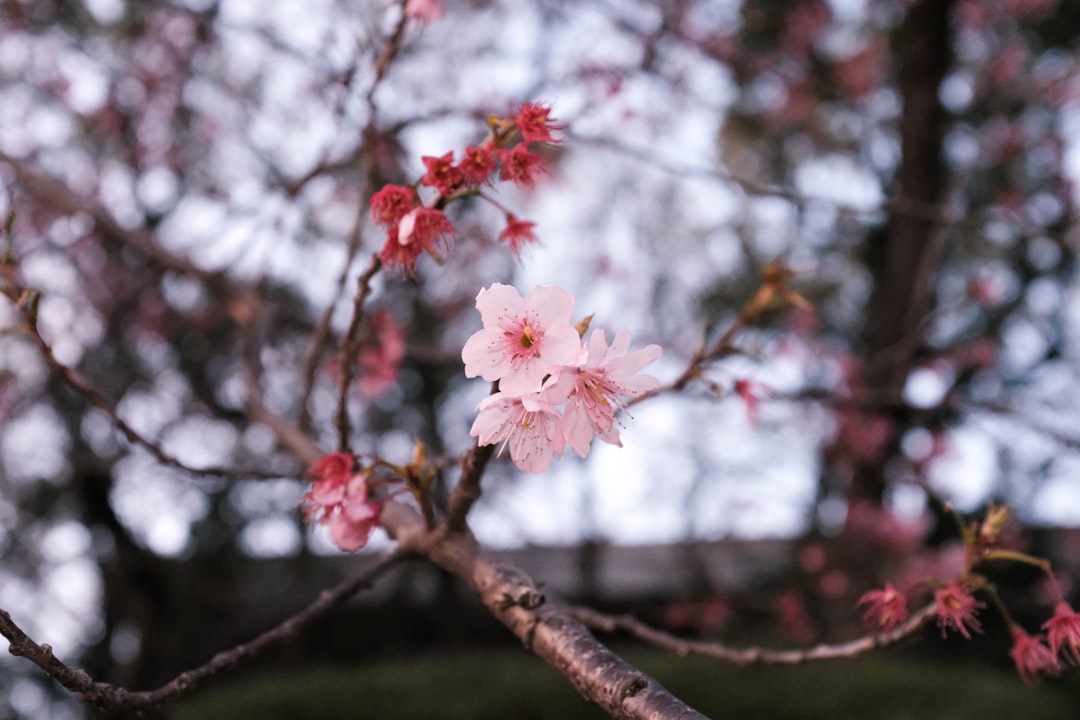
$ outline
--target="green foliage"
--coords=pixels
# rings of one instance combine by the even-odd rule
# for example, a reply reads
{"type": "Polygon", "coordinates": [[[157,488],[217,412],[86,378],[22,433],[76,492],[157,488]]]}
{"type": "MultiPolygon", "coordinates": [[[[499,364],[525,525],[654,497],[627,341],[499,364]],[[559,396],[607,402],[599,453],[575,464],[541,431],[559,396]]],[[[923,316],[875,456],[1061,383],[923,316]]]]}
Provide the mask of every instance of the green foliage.
{"type": "MultiPolygon", "coordinates": [[[[709,717],[800,720],[915,720],[925,718],[944,720],[1035,718],[1053,720],[1077,717],[1080,704],[1060,683],[1028,689],[1014,675],[971,664],[931,662],[914,658],[880,657],[788,667],[770,666],[739,668],[705,659],[681,658],[658,652],[633,652],[628,658],[709,717]]],[[[229,685],[176,706],[173,720],[210,720],[255,717],[265,720],[304,718],[311,720],[354,720],[360,716],[396,720],[497,720],[586,719],[607,717],[597,709],[586,704],[556,672],[524,652],[500,652],[380,663],[350,668],[316,669],[287,675],[250,679],[229,685]]]]}

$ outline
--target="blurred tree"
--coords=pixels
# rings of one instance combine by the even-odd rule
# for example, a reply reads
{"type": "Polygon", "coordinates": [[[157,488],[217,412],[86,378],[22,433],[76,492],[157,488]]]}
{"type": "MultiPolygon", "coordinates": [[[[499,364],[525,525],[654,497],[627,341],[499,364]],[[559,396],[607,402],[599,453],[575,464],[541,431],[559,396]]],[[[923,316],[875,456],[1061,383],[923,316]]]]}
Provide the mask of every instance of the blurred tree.
{"type": "MultiPolygon", "coordinates": [[[[577,312],[663,347],[666,392],[635,407],[623,450],[595,449],[587,463],[564,459],[544,478],[517,478],[506,461],[487,467],[484,496],[470,517],[481,542],[582,542],[586,570],[603,541],[651,542],[781,533],[808,537],[799,558],[805,594],[779,594],[770,618],[804,639],[828,635],[830,615],[805,599],[851,600],[901,567],[916,575],[949,559],[920,552],[931,511],[1007,500],[1025,523],[1075,522],[1080,513],[1070,489],[1080,441],[1074,430],[1080,367],[1075,276],[1076,28],[1080,9],[1059,0],[932,0],[447,3],[441,19],[418,2],[284,2],[7,0],[0,5],[0,170],[7,213],[0,318],[0,606],[97,679],[133,688],[154,687],[287,615],[333,579],[312,568],[332,547],[297,512],[307,465],[335,447],[407,464],[420,440],[435,472],[424,498],[432,515],[454,517],[454,487],[485,470],[486,455],[472,453],[468,428],[486,389],[462,376],[461,347],[477,326],[473,298],[491,282],[558,283],[577,296],[577,312]],[[491,113],[509,118],[527,100],[549,101],[568,138],[542,150],[550,172],[531,189],[505,185],[446,205],[457,239],[441,265],[423,257],[413,277],[382,272],[374,259],[386,237],[370,218],[370,198],[387,184],[414,184],[430,159],[481,141],[491,113]],[[535,223],[537,242],[512,255],[499,239],[509,214],[535,223]],[[259,593],[244,584],[264,557],[284,557],[280,590],[259,593]]],[[[27,663],[4,663],[17,681],[0,688],[0,715],[79,713],[59,695],[47,711],[27,663]]],[[[459,601],[456,577],[480,583],[451,553],[430,547],[443,608],[459,601]]],[[[716,603],[705,579],[687,597],[716,603]]],[[[404,599],[413,574],[401,573],[395,593],[404,599]]]]}

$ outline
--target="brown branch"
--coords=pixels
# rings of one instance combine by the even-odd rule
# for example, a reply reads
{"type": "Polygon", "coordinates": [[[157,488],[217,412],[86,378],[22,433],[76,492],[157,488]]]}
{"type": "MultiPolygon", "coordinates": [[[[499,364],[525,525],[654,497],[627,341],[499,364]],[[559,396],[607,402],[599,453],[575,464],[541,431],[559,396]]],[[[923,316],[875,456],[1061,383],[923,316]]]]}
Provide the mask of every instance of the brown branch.
{"type": "Polygon", "coordinates": [[[896,644],[914,635],[934,618],[934,607],[932,603],[917,612],[902,625],[888,633],[866,636],[841,644],[821,644],[808,649],[786,650],[775,650],[759,648],[733,648],[719,643],[681,638],[650,626],[629,615],[614,616],[583,607],[575,607],[570,611],[578,621],[590,628],[610,633],[621,631],[658,647],[672,651],[682,656],[701,655],[742,665],[755,664],[796,664],[817,660],[851,658],[876,649],[896,644]]]}
{"type": "Polygon", "coordinates": [[[314,387],[319,361],[329,333],[334,309],[337,299],[341,296],[348,278],[349,271],[361,245],[363,223],[370,200],[370,192],[365,192],[359,206],[356,220],[347,242],[345,262],[337,279],[335,289],[327,306],[320,317],[312,333],[303,365],[303,381],[299,404],[299,415],[298,426],[302,431],[309,429],[311,421],[307,406],[314,387]]]}
{"type": "Polygon", "coordinates": [[[92,406],[107,415],[113,424],[130,443],[142,447],[161,464],[193,475],[231,479],[271,479],[283,477],[282,473],[269,473],[264,471],[218,466],[212,466],[200,468],[191,467],[164,450],[161,446],[143,435],[119,416],[113,404],[93,387],[91,383],[76,370],[60,362],[41,333],[33,307],[34,303],[25,299],[34,294],[17,283],[12,265],[4,264],[5,285],[1,291],[23,312],[26,334],[36,345],[49,368],[65,383],[92,406]]]}
{"type": "Polygon", "coordinates": [[[376,59],[375,66],[375,76],[367,95],[367,100],[370,108],[374,109],[374,93],[384,78],[392,62],[400,49],[401,43],[408,20],[408,16],[404,13],[405,1],[401,0],[400,4],[402,13],[394,29],[376,59]]]}
{"type": "Polygon", "coordinates": [[[350,324],[341,344],[340,367],[341,377],[336,415],[336,424],[339,436],[339,450],[348,452],[351,427],[348,410],[348,399],[350,387],[355,374],[355,368],[360,347],[360,328],[363,317],[363,305],[370,293],[372,280],[381,267],[381,260],[376,252],[371,258],[367,267],[358,278],[357,289],[353,303],[353,312],[350,324]]]}
{"type": "Polygon", "coordinates": [[[654,389],[643,393],[629,400],[626,404],[628,408],[656,396],[670,392],[681,392],[693,380],[701,376],[704,366],[708,363],[721,358],[731,351],[731,345],[734,338],[746,325],[752,317],[748,312],[740,312],[720,338],[709,348],[702,347],[693,356],[684,371],[672,381],[654,389]]]}
{"type": "Polygon", "coordinates": [[[314,441],[297,426],[290,423],[284,418],[270,411],[265,405],[261,386],[262,366],[260,352],[262,345],[260,327],[265,319],[266,306],[261,295],[257,297],[253,295],[249,303],[251,311],[246,313],[241,323],[242,337],[242,356],[245,368],[245,382],[247,393],[245,405],[247,416],[252,422],[263,424],[270,429],[278,443],[304,464],[308,466],[324,454],[314,441]]]}
{"type": "Polygon", "coordinates": [[[461,473],[457,484],[449,500],[447,513],[444,525],[446,531],[452,533],[461,532],[467,528],[466,520],[468,512],[481,495],[481,480],[487,465],[494,453],[495,445],[476,446],[463,455],[461,462],[461,473]]]}
{"type": "Polygon", "coordinates": [[[93,219],[99,229],[131,246],[163,267],[172,271],[197,278],[210,287],[224,292],[230,284],[236,286],[236,280],[227,281],[223,274],[204,269],[182,256],[166,250],[155,241],[152,233],[140,228],[127,228],[120,224],[105,207],[91,198],[80,196],[63,183],[31,169],[27,163],[0,151],[0,161],[10,166],[14,173],[17,184],[22,187],[31,195],[61,214],[84,213],[93,219]]]}
{"type": "Polygon", "coordinates": [[[332,588],[323,591],[307,606],[275,627],[248,641],[216,655],[204,665],[181,673],[163,686],[149,691],[132,691],[112,684],[95,681],[83,670],[70,667],[57,658],[49,645],[37,643],[15,624],[9,614],[0,608],[0,634],[9,640],[9,653],[25,658],[39,667],[68,690],[78,694],[82,701],[109,709],[147,710],[176,697],[189,693],[210,679],[257,655],[270,646],[293,638],[308,624],[335,608],[360,591],[368,588],[389,569],[407,555],[404,551],[396,550],[362,572],[332,588]]]}
{"type": "Polygon", "coordinates": [[[542,593],[533,580],[517,568],[499,561],[484,553],[468,530],[452,535],[427,531],[421,518],[413,509],[396,502],[389,502],[383,512],[383,525],[397,540],[400,546],[421,554],[466,582],[493,615],[516,635],[527,648],[566,677],[584,698],[596,704],[613,717],[623,720],[691,720],[705,717],[668,692],[653,679],[625,661],[596,639],[560,602],[542,593]]]}

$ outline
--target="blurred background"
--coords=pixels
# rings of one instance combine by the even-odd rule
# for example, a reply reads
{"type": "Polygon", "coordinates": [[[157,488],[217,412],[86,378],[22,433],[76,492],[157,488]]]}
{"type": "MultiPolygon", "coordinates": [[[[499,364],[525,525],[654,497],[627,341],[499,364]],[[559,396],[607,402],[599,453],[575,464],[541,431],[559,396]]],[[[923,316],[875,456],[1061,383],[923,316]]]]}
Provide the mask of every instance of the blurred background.
{"type": "MultiPolygon", "coordinates": [[[[501,184],[489,192],[520,218],[535,222],[539,241],[515,257],[498,239],[505,215],[477,198],[450,205],[456,243],[443,265],[423,257],[414,279],[379,274],[366,307],[358,381],[349,393],[353,449],[407,463],[417,440],[445,464],[439,487],[451,486],[485,382],[464,378],[459,350],[479,324],[474,295],[490,283],[559,284],[576,296],[577,316],[665,349],[652,374],[669,382],[735,322],[773,261],[790,271],[786,292],[737,335],[729,352],[683,390],[638,404],[624,419],[623,448],[595,445],[586,461],[568,455],[543,476],[520,475],[505,458],[490,467],[471,523],[480,539],[570,598],[634,613],[674,631],[738,642],[802,644],[859,633],[856,598],[888,579],[948,576],[961,549],[946,503],[972,518],[992,499],[1015,508],[1002,542],[1050,558],[1067,593],[1073,591],[1080,551],[1080,287],[1077,280],[1076,180],[1080,172],[1079,6],[1062,0],[677,0],[673,2],[444,0],[445,17],[431,23],[407,17],[397,1],[5,0],[0,5],[0,209],[9,217],[0,312],[0,605],[33,637],[99,679],[149,689],[278,622],[391,544],[380,532],[359,556],[344,556],[299,516],[304,470],[284,439],[296,432],[334,450],[340,338],[350,320],[357,277],[385,237],[368,219],[368,198],[386,183],[412,184],[425,172],[421,160],[480,142],[490,114],[511,118],[522,101],[549,102],[566,141],[544,150],[549,172],[532,191],[501,184]],[[39,334],[28,331],[24,311],[32,302],[39,334]]],[[[299,678],[298,700],[273,702],[286,716],[338,717],[312,698],[374,703],[374,685],[353,701],[333,667],[379,660],[400,695],[435,673],[467,686],[520,671],[498,652],[508,640],[451,578],[416,562],[249,670],[299,678]],[[422,655],[488,652],[489,665],[393,665],[422,655]]],[[[757,681],[773,703],[777,683],[813,690],[846,677],[880,700],[886,690],[937,706],[969,696],[1065,703],[1064,684],[1026,691],[1010,674],[1004,626],[988,612],[985,639],[923,643],[890,659],[773,672],[645,657],[664,682],[744,693],[757,681]],[[988,667],[959,678],[939,653],[986,661],[988,667]]],[[[80,718],[91,714],[25,661],[0,657],[0,718],[80,718]]],[[[1037,572],[1005,567],[994,576],[1031,632],[1049,616],[1054,598],[1037,572]]],[[[857,688],[803,717],[867,717],[857,688]]],[[[542,689],[533,715],[506,705],[491,717],[567,717],[542,689]]],[[[526,656],[519,677],[555,678],[526,656]]],[[[243,717],[267,685],[225,712],[243,717]]]]}

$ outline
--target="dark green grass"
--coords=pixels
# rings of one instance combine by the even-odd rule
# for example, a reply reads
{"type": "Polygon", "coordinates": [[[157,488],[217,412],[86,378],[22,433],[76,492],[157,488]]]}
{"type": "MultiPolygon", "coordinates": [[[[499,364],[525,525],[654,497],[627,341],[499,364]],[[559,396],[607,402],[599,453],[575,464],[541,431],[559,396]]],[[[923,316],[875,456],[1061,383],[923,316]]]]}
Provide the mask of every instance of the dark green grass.
{"type": "MultiPolygon", "coordinates": [[[[713,718],[809,720],[1071,720],[1080,716],[1080,695],[1076,678],[1032,688],[1024,687],[1013,674],[978,666],[883,655],[849,661],[823,662],[794,667],[736,667],[702,659],[684,659],[657,652],[630,652],[627,657],[701,712],[713,718]]],[[[235,720],[239,718],[333,720],[384,718],[391,720],[554,720],[607,717],[584,702],[556,672],[523,651],[495,651],[469,655],[374,663],[348,668],[313,668],[282,675],[251,678],[206,691],[172,708],[174,720],[235,720]]]]}

